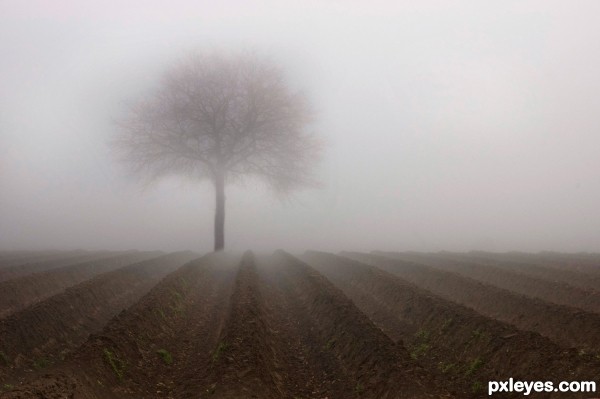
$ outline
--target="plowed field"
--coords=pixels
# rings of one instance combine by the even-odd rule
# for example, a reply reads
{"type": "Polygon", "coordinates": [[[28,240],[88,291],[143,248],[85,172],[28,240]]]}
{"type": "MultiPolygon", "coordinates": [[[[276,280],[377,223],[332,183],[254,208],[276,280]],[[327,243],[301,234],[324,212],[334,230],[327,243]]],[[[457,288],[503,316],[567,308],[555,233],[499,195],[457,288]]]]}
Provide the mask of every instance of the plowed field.
{"type": "MultiPolygon", "coordinates": [[[[600,383],[600,309],[597,289],[585,284],[599,275],[595,256],[555,254],[345,253],[338,255],[311,251],[297,257],[279,250],[272,254],[218,253],[201,256],[188,252],[170,253],[138,253],[28,252],[0,252],[0,270],[8,270],[0,298],[0,398],[384,398],[487,398],[487,381],[593,381],[600,383]]],[[[598,393],[533,392],[530,398],[594,398],[598,393]]],[[[524,394],[502,392],[494,397],[519,398],[524,394]]]]}

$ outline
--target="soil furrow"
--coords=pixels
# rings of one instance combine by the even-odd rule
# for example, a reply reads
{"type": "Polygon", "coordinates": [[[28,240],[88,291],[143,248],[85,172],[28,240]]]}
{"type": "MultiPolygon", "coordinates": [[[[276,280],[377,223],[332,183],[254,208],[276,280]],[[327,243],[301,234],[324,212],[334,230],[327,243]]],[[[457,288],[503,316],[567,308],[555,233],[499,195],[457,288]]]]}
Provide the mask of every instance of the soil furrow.
{"type": "Polygon", "coordinates": [[[62,364],[0,397],[5,398],[43,397],[112,398],[252,398],[437,398],[450,397],[425,370],[411,358],[405,348],[389,339],[347,298],[325,278],[302,262],[286,254],[261,258],[257,269],[252,254],[246,254],[239,269],[235,260],[224,261],[223,254],[209,256],[188,264],[165,278],[135,305],[110,321],[100,334],[94,335],[62,364]]]}
{"type": "Polygon", "coordinates": [[[123,254],[123,252],[110,252],[106,251],[98,252],[88,252],[78,251],[73,253],[68,253],[49,256],[43,256],[39,259],[35,259],[29,262],[25,263],[18,262],[17,264],[0,269],[0,282],[7,281],[21,277],[68,266],[123,254]]]}
{"type": "Polygon", "coordinates": [[[109,257],[103,257],[99,259],[76,264],[34,274],[6,281],[0,283],[0,318],[10,315],[31,305],[61,292],[65,289],[89,279],[96,275],[120,268],[126,265],[138,262],[159,256],[160,252],[136,252],[109,257]]]}
{"type": "Polygon", "coordinates": [[[68,289],[39,303],[14,314],[0,321],[0,351],[4,356],[7,367],[0,368],[0,380],[7,380],[19,370],[41,368],[61,360],[69,352],[85,341],[90,334],[101,329],[111,317],[132,304],[142,296],[165,275],[195,257],[191,252],[171,254],[123,267],[114,271],[102,274],[68,289]]]}
{"type": "MultiPolygon", "coordinates": [[[[529,263],[538,265],[552,269],[566,270],[598,276],[600,275],[600,257],[596,254],[591,254],[587,255],[581,254],[571,254],[549,253],[543,252],[538,254],[522,253],[494,254],[492,256],[497,259],[502,259],[506,258],[515,261],[529,263]]],[[[490,256],[488,252],[486,256],[490,256]]]]}
{"type": "Polygon", "coordinates": [[[196,289],[203,294],[196,297],[189,307],[189,312],[178,329],[177,342],[171,342],[164,345],[173,348],[173,365],[162,373],[169,377],[165,384],[158,382],[155,397],[178,398],[204,397],[213,393],[210,386],[207,382],[207,373],[223,350],[220,339],[227,318],[234,289],[234,282],[239,269],[239,256],[220,256],[216,259],[222,259],[205,266],[205,273],[196,289]]]}
{"type": "Polygon", "coordinates": [[[452,257],[459,260],[466,260],[493,266],[499,268],[529,275],[544,280],[558,283],[561,282],[589,291],[600,292],[600,276],[595,276],[577,272],[572,270],[568,270],[546,267],[528,263],[519,262],[502,258],[490,258],[477,254],[470,254],[453,254],[452,257]]]}
{"type": "Polygon", "coordinates": [[[467,277],[527,296],[534,297],[556,304],[574,307],[591,312],[600,313],[600,292],[592,290],[585,290],[563,283],[553,282],[529,276],[519,272],[511,271],[485,264],[453,259],[443,255],[427,254],[416,255],[396,253],[374,252],[374,254],[409,261],[413,261],[444,270],[456,272],[467,277]]]}
{"type": "MultiPolygon", "coordinates": [[[[253,254],[247,251],[242,260],[231,297],[229,311],[217,344],[214,348],[212,357],[200,382],[200,393],[206,393],[219,398],[290,398],[282,385],[282,377],[276,359],[280,352],[272,330],[268,323],[262,290],[260,288],[253,254]]],[[[194,395],[194,391],[188,391],[187,394],[194,395]]]]}
{"type": "Polygon", "coordinates": [[[349,380],[353,382],[342,390],[336,387],[329,397],[338,398],[350,397],[371,398],[409,398],[446,397],[446,391],[440,387],[436,380],[411,358],[404,346],[396,344],[378,329],[345,295],[323,276],[303,262],[279,250],[274,256],[279,267],[271,269],[273,274],[279,274],[279,287],[298,307],[300,314],[300,320],[308,326],[303,329],[303,334],[309,334],[306,339],[313,343],[311,349],[320,348],[338,362],[336,366],[334,361],[331,367],[336,367],[341,383],[347,385],[349,380]]]}
{"type": "Polygon", "coordinates": [[[99,334],[94,334],[71,356],[62,365],[6,394],[2,398],[24,398],[35,393],[48,397],[73,397],[89,399],[121,398],[125,397],[146,398],[175,397],[175,392],[194,382],[189,379],[203,371],[200,367],[205,366],[210,359],[221,329],[220,319],[224,317],[235,273],[233,265],[237,262],[222,254],[211,254],[183,266],[168,275],[137,303],[111,320],[99,334]]]}
{"type": "Polygon", "coordinates": [[[279,343],[278,355],[287,370],[282,370],[285,376],[284,383],[288,398],[308,398],[343,397],[350,398],[355,397],[356,382],[347,373],[344,366],[339,361],[318,333],[318,327],[314,319],[310,315],[305,301],[295,295],[297,288],[286,271],[288,260],[279,256],[262,257],[257,260],[259,273],[263,283],[262,288],[267,306],[266,314],[273,331],[273,339],[279,343]]]}
{"type": "MultiPolygon", "coordinates": [[[[90,252],[78,250],[80,251],[17,251],[3,252],[0,256],[0,269],[8,267],[17,267],[21,265],[43,262],[48,262],[60,259],[67,259],[71,257],[83,255],[90,252]]],[[[3,274],[0,270],[0,276],[3,274]]]]}
{"type": "MultiPolygon", "coordinates": [[[[342,289],[357,305],[366,314],[391,337],[405,342],[412,355],[446,380],[447,387],[456,387],[462,397],[480,397],[485,391],[487,381],[500,379],[545,380],[563,381],[567,379],[594,380],[597,376],[600,361],[591,355],[583,356],[575,350],[565,350],[537,333],[519,331],[512,326],[480,315],[472,310],[440,298],[400,278],[381,270],[353,260],[329,254],[311,252],[302,257],[342,289]]],[[[548,398],[559,397],[587,397],[582,395],[563,396],[547,393],[542,393],[530,397],[548,398]]],[[[522,397],[522,393],[515,393],[504,397],[522,397]]]]}
{"type": "Polygon", "coordinates": [[[549,303],[538,299],[516,294],[507,290],[479,282],[452,272],[440,270],[421,264],[369,254],[344,252],[343,255],[381,268],[433,293],[473,309],[485,316],[497,319],[515,326],[520,329],[537,332],[553,340],[564,347],[575,347],[587,352],[597,352],[600,347],[600,316],[595,313],[586,312],[573,308],[549,303]]]}

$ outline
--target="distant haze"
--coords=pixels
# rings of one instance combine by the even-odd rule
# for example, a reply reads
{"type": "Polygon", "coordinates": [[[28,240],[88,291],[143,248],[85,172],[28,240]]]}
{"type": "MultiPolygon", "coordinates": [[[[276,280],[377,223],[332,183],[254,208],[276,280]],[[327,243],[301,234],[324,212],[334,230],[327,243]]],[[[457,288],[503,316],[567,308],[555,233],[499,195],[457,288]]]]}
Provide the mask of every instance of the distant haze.
{"type": "Polygon", "coordinates": [[[208,182],[199,183],[174,177],[142,190],[112,157],[107,144],[115,132],[113,121],[123,113],[126,105],[156,85],[163,69],[194,49],[248,48],[277,60],[288,73],[291,87],[304,90],[318,112],[315,128],[327,144],[320,170],[322,188],[305,190],[283,202],[254,182],[227,188],[226,244],[229,249],[418,250],[513,250],[600,251],[600,2],[596,1],[355,1],[259,1],[34,1],[0,0],[0,249],[45,248],[212,250],[214,195],[208,182]]]}

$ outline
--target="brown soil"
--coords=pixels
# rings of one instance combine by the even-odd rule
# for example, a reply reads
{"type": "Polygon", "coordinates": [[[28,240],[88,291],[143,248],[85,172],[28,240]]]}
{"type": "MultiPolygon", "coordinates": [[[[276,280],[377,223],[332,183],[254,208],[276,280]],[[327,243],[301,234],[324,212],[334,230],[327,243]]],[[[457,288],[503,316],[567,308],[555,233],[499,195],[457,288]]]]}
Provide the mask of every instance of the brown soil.
{"type": "Polygon", "coordinates": [[[481,314],[513,325],[522,330],[537,332],[553,340],[561,346],[578,348],[587,352],[597,352],[600,347],[600,315],[561,305],[551,304],[542,300],[521,295],[450,272],[441,270],[418,263],[359,253],[343,253],[343,255],[379,267],[437,295],[473,309],[481,314]]]}
{"type": "Polygon", "coordinates": [[[475,253],[467,254],[453,254],[452,257],[459,260],[465,260],[494,266],[503,269],[532,276],[546,281],[561,282],[589,291],[600,292],[600,276],[595,276],[574,271],[547,267],[526,263],[508,260],[503,258],[496,259],[475,253]]]}
{"type": "Polygon", "coordinates": [[[7,267],[17,266],[45,261],[50,261],[60,259],[66,259],[70,257],[86,254],[86,251],[2,251],[0,254],[0,269],[7,267]]]}
{"type": "Polygon", "coordinates": [[[102,328],[111,317],[134,303],[157,283],[160,278],[193,258],[194,254],[186,252],[171,254],[126,266],[111,272],[104,273],[10,316],[0,321],[0,352],[4,354],[5,367],[0,368],[0,380],[7,382],[17,379],[21,371],[32,371],[57,363],[70,352],[86,340],[90,333],[96,332],[102,328]]]}
{"type": "MultiPolygon", "coordinates": [[[[85,344],[50,374],[37,379],[16,389],[4,397],[29,398],[35,391],[47,396],[89,398],[120,398],[124,397],[147,398],[171,397],[180,391],[187,392],[195,388],[197,396],[201,389],[197,381],[211,363],[227,311],[235,276],[237,261],[228,256],[220,254],[207,256],[189,263],[168,275],[132,307],[113,318],[99,334],[90,336],[85,344]]],[[[178,397],[190,397],[186,394],[178,397]]]]}
{"type": "Polygon", "coordinates": [[[126,265],[149,259],[158,256],[159,252],[135,252],[109,257],[103,256],[97,259],[53,269],[6,281],[0,283],[0,319],[60,292],[69,287],[89,279],[98,274],[117,269],[126,265]]]}
{"type": "Polygon", "coordinates": [[[313,369],[314,382],[342,384],[345,388],[330,385],[329,389],[307,397],[380,398],[410,398],[445,397],[445,392],[429,374],[411,358],[404,346],[396,344],[387,337],[338,289],[333,286],[326,278],[304,263],[280,251],[270,261],[272,266],[263,272],[271,277],[272,286],[277,287],[286,298],[278,302],[276,297],[267,303],[291,304],[277,313],[287,316],[283,323],[277,323],[277,330],[285,331],[284,327],[295,320],[299,323],[290,332],[290,338],[284,341],[296,341],[293,345],[305,345],[303,350],[290,353],[307,353],[306,359],[313,359],[309,370],[313,369]],[[322,365],[328,365],[331,374],[323,374],[322,365]]]}
{"type": "MultiPolygon", "coordinates": [[[[189,259],[190,254],[173,254],[81,278],[85,280],[18,312],[0,322],[0,398],[147,399],[220,398],[353,399],[376,398],[485,398],[487,381],[514,378],[525,380],[600,380],[600,357],[582,352],[600,347],[598,314],[553,304],[477,281],[454,272],[415,263],[362,254],[351,255],[371,265],[328,254],[312,253],[304,258],[320,270],[280,250],[273,255],[210,254],[174,269],[189,259]]],[[[52,277],[65,270],[81,270],[67,267],[37,274],[52,277]]],[[[586,398],[590,396],[561,394],[560,398],[586,398]]],[[[30,286],[22,283],[17,292],[29,292],[30,286]]],[[[4,257],[24,257],[32,254],[14,253],[4,257]]],[[[514,262],[509,256],[493,258],[514,262]]],[[[584,262],[592,262],[594,257],[582,257],[584,262]]],[[[497,397],[518,397],[500,393],[497,397]]],[[[555,398],[538,394],[530,397],[555,398]]]]}
{"type": "Polygon", "coordinates": [[[25,263],[20,261],[6,267],[0,268],[0,282],[7,281],[16,278],[67,266],[117,255],[122,253],[109,252],[105,251],[101,252],[88,252],[78,251],[73,253],[62,253],[54,255],[42,256],[34,258],[25,263]]]}
{"type": "Polygon", "coordinates": [[[600,291],[579,288],[563,283],[536,278],[517,271],[507,270],[486,264],[453,259],[447,256],[431,254],[422,255],[389,253],[376,253],[385,256],[418,262],[444,270],[455,272],[470,278],[528,296],[535,297],[557,304],[574,307],[591,312],[600,313],[600,291]]]}
{"type": "Polygon", "coordinates": [[[507,259],[514,261],[543,266],[544,267],[578,272],[596,276],[600,276],[600,256],[596,255],[573,254],[547,253],[542,253],[536,254],[519,253],[499,254],[492,255],[494,258],[507,259]]]}
{"type": "Polygon", "coordinates": [[[322,276],[301,262],[284,253],[256,260],[248,252],[241,263],[224,254],[210,255],[183,267],[167,276],[135,305],[117,316],[97,335],[91,336],[85,344],[61,365],[0,397],[5,398],[55,397],[92,398],[204,398],[440,398],[448,396],[430,375],[411,358],[406,350],[389,339],[337,289],[322,276]]]}
{"type": "MultiPolygon", "coordinates": [[[[597,377],[600,361],[593,356],[582,356],[575,350],[565,350],[539,334],[520,331],[510,325],[481,316],[472,310],[446,300],[386,272],[359,262],[329,254],[311,252],[302,257],[338,286],[389,336],[396,341],[403,341],[410,350],[412,355],[446,380],[446,386],[452,387],[460,393],[460,397],[482,397],[489,380],[505,380],[510,377],[523,380],[548,380],[561,381],[566,379],[593,380],[597,377]]],[[[562,395],[544,393],[530,396],[542,398],[567,397],[562,395]]],[[[501,397],[522,397],[521,393],[509,395],[505,394],[501,397]]],[[[570,397],[589,397],[584,395],[571,395],[570,397]]]]}

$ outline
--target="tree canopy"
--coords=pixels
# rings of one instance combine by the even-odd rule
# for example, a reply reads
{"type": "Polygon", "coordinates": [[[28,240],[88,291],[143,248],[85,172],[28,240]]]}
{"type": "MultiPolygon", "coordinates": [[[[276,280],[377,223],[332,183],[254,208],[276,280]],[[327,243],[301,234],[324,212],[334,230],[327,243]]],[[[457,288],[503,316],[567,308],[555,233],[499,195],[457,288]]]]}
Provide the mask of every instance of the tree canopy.
{"type": "Polygon", "coordinates": [[[216,191],[215,249],[222,249],[225,240],[217,236],[222,234],[218,230],[224,222],[224,188],[227,183],[249,177],[259,178],[278,192],[288,192],[296,188],[314,183],[314,168],[320,152],[320,143],[314,133],[308,129],[312,121],[312,113],[305,96],[301,93],[292,91],[281,68],[274,63],[253,54],[234,54],[213,53],[191,55],[169,68],[155,90],[132,105],[118,122],[119,132],[113,143],[121,158],[135,174],[147,181],[153,181],[165,175],[179,174],[199,179],[208,179],[214,183],[216,191]]]}

